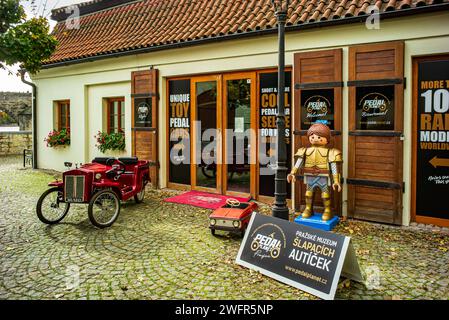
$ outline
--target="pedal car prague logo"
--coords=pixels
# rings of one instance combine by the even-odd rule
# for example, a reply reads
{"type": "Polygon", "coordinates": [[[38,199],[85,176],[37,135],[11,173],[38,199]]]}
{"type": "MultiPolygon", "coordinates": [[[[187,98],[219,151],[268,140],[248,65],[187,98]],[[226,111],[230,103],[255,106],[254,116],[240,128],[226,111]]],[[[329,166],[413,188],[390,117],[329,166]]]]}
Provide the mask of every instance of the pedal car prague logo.
{"type": "Polygon", "coordinates": [[[273,259],[277,259],[280,255],[281,251],[286,248],[286,238],[284,233],[282,229],[278,226],[274,224],[270,223],[268,224],[264,224],[260,226],[251,234],[252,239],[251,245],[251,249],[254,253],[254,257],[258,257],[262,260],[268,258],[273,259]]]}
{"type": "Polygon", "coordinates": [[[306,100],[306,101],[304,105],[306,106],[307,114],[306,118],[315,118],[324,117],[327,115],[330,108],[330,101],[323,96],[319,95],[315,95],[306,100]]]}
{"type": "Polygon", "coordinates": [[[381,115],[385,115],[388,111],[388,109],[391,103],[387,97],[382,94],[378,93],[370,93],[362,98],[361,103],[363,112],[362,117],[376,116],[381,115]]]}

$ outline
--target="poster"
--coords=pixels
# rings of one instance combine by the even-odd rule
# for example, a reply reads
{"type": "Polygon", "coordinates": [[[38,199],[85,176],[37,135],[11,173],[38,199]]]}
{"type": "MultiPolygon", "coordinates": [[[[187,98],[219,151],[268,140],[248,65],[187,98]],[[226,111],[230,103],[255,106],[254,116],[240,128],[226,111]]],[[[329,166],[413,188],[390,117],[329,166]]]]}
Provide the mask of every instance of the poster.
{"type": "MultiPolygon", "coordinates": [[[[260,99],[259,104],[259,156],[260,164],[259,193],[260,195],[273,197],[275,185],[274,181],[275,173],[270,163],[266,163],[268,158],[274,159],[275,153],[273,145],[276,140],[277,133],[276,126],[277,104],[278,96],[277,92],[278,80],[278,72],[272,72],[270,73],[261,73],[260,78],[259,95],[260,99]]],[[[291,90],[291,72],[286,72],[285,83],[285,115],[286,125],[285,136],[287,147],[287,168],[291,169],[291,103],[292,99],[291,90]]],[[[291,199],[291,189],[287,187],[287,198],[291,199]]]]}
{"type": "Polygon", "coordinates": [[[449,190],[449,58],[431,61],[422,61],[418,63],[418,76],[417,101],[417,131],[416,166],[416,215],[444,219],[449,219],[449,204],[448,200],[449,190]]]}
{"type": "Polygon", "coordinates": [[[363,280],[354,250],[350,243],[350,238],[334,233],[324,231],[269,216],[253,213],[238,254],[236,263],[260,272],[277,280],[325,299],[333,299],[338,285],[340,274],[357,281],[362,282],[363,280]]]}
{"type": "Polygon", "coordinates": [[[169,81],[169,134],[170,143],[169,141],[170,162],[169,167],[169,181],[173,183],[177,183],[190,185],[191,181],[190,172],[190,82],[189,78],[184,80],[173,80],[169,81]]]}
{"type": "Polygon", "coordinates": [[[356,89],[356,130],[394,130],[394,85],[390,85],[388,86],[358,87],[356,89]]]}
{"type": "Polygon", "coordinates": [[[308,130],[312,124],[317,123],[322,123],[328,126],[332,130],[334,130],[334,89],[316,89],[312,90],[301,90],[301,128],[304,130],[308,130]]]}
{"type": "Polygon", "coordinates": [[[148,97],[149,98],[135,98],[134,101],[134,123],[135,121],[134,127],[137,128],[149,128],[153,126],[152,123],[152,98],[148,97]]]}

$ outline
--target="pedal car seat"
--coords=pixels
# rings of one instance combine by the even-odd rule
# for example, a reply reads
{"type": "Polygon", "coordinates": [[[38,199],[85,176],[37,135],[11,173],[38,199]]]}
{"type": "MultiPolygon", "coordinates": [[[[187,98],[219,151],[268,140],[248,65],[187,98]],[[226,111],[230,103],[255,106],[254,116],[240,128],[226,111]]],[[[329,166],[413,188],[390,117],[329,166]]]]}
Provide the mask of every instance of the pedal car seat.
{"type": "Polygon", "coordinates": [[[96,163],[105,165],[107,164],[107,160],[111,158],[109,157],[97,157],[92,160],[92,163],[96,163]]]}
{"type": "Polygon", "coordinates": [[[118,158],[118,160],[122,162],[124,164],[128,166],[131,165],[137,165],[138,163],[138,158],[136,157],[124,157],[122,158],[118,158]]]}

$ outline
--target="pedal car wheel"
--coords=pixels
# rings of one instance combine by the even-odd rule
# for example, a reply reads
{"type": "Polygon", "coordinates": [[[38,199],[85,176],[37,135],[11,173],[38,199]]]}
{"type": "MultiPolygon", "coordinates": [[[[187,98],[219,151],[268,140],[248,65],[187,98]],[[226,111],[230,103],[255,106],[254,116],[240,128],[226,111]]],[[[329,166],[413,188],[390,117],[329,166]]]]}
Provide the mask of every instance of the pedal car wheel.
{"type": "Polygon", "coordinates": [[[111,226],[115,222],[119,215],[120,211],[120,200],[115,192],[108,190],[104,190],[95,194],[92,198],[89,204],[88,211],[89,218],[92,224],[99,228],[105,228],[111,226]]]}
{"type": "Polygon", "coordinates": [[[39,219],[42,222],[50,225],[59,223],[67,214],[70,208],[70,203],[63,203],[63,191],[57,188],[51,188],[43,193],[39,199],[37,203],[36,212],[39,219]]]}
{"type": "Polygon", "coordinates": [[[143,187],[141,191],[137,194],[134,197],[136,203],[142,203],[144,199],[145,195],[145,187],[143,187]]]}

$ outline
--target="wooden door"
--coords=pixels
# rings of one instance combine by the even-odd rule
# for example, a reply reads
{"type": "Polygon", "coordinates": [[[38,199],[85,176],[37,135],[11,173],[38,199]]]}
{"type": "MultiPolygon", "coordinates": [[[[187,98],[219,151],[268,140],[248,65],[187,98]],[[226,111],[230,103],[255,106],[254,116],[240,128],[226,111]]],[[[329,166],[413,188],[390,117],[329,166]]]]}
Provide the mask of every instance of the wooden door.
{"type": "MultiPolygon", "coordinates": [[[[332,136],[329,147],[342,150],[342,82],[342,49],[336,49],[334,50],[329,50],[298,53],[294,54],[294,104],[293,113],[294,153],[301,147],[306,147],[310,146],[307,135],[307,131],[311,124],[317,121],[322,122],[329,126],[332,131],[332,136]],[[317,103],[323,106],[318,112],[315,110],[307,111],[310,103],[317,103]]],[[[300,212],[305,204],[305,196],[306,189],[303,181],[303,177],[299,174],[295,187],[295,211],[300,212]]],[[[341,215],[342,194],[332,190],[332,196],[333,212],[338,215],[341,215]]],[[[314,210],[322,212],[323,208],[320,192],[315,192],[314,201],[314,210]]],[[[340,173],[342,169],[340,166],[340,173]]]]}
{"type": "Polygon", "coordinates": [[[224,194],[238,196],[250,196],[256,199],[256,158],[257,154],[256,129],[256,75],[253,71],[248,73],[241,73],[225,74],[223,77],[223,121],[222,125],[223,131],[223,165],[222,184],[224,194]]]}
{"type": "Polygon", "coordinates": [[[402,224],[403,163],[403,59],[404,43],[399,41],[378,44],[354,46],[349,48],[349,157],[347,182],[348,186],[348,216],[359,219],[396,224],[402,224]]]}
{"type": "Polygon", "coordinates": [[[193,190],[197,190],[218,193],[223,193],[222,182],[222,132],[222,84],[220,75],[212,75],[192,78],[191,83],[191,120],[192,124],[191,139],[191,185],[193,190]],[[211,148],[213,140],[215,143],[215,148],[211,148]],[[215,133],[215,137],[211,136],[215,133]]]}
{"type": "Polygon", "coordinates": [[[158,102],[158,90],[157,86],[158,80],[158,73],[156,69],[132,72],[132,142],[133,146],[132,150],[132,154],[142,160],[147,160],[151,162],[150,175],[152,186],[158,188],[158,169],[159,169],[157,144],[158,140],[158,120],[157,116],[158,102]]]}

